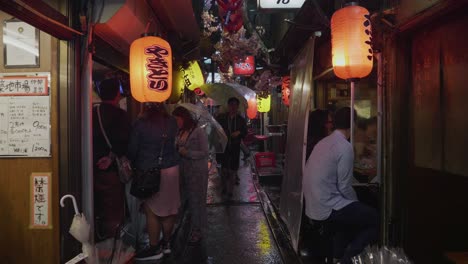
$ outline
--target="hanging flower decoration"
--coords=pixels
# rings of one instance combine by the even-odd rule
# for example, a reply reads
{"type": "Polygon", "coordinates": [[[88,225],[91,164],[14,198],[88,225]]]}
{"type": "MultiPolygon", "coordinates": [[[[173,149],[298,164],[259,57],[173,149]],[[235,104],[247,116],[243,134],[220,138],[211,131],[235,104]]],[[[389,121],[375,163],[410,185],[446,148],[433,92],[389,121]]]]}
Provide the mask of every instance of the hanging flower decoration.
{"type": "Polygon", "coordinates": [[[203,11],[201,16],[203,24],[203,30],[202,35],[205,37],[209,37],[214,33],[220,31],[220,27],[221,28],[217,18],[210,12],[206,10],[204,11],[203,11]]]}
{"type": "Polygon", "coordinates": [[[254,87],[254,89],[257,93],[258,96],[262,98],[266,98],[269,96],[270,92],[271,89],[276,87],[282,84],[282,78],[278,76],[276,76],[269,70],[265,70],[259,75],[261,76],[253,77],[252,78],[256,83],[254,87]]]}
{"type": "Polygon", "coordinates": [[[218,63],[218,65],[222,65],[231,64],[235,62],[239,62],[243,60],[248,56],[256,56],[261,46],[260,46],[258,38],[255,36],[251,36],[250,38],[246,38],[245,35],[246,30],[242,27],[237,33],[233,33],[223,32],[221,40],[217,43],[216,43],[214,47],[216,50],[215,54],[213,54],[212,59],[218,63]]]}

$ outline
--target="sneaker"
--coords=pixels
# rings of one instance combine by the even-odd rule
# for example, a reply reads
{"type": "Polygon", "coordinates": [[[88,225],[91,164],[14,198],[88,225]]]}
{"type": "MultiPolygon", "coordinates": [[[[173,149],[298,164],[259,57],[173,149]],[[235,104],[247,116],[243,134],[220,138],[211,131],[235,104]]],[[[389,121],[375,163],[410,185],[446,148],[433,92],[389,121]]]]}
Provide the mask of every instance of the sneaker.
{"type": "Polygon", "coordinates": [[[171,245],[170,241],[164,241],[163,239],[162,244],[162,250],[164,254],[170,254],[172,252],[171,249],[171,245]]]}
{"type": "Polygon", "coordinates": [[[135,257],[135,260],[140,260],[144,261],[149,260],[157,260],[162,258],[163,256],[163,251],[161,246],[159,245],[157,246],[150,246],[137,253],[135,257]]]}

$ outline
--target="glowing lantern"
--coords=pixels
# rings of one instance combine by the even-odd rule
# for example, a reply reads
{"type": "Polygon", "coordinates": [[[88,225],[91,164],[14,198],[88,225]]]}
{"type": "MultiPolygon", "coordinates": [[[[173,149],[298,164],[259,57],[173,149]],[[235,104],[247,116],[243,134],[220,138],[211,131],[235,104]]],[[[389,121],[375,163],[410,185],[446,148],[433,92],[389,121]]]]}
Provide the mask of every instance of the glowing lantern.
{"type": "Polygon", "coordinates": [[[170,103],[177,103],[180,99],[182,95],[184,92],[185,86],[184,81],[181,75],[182,73],[181,71],[177,70],[178,66],[175,66],[173,70],[172,90],[170,96],[167,101],[170,103]]]}
{"type": "Polygon", "coordinates": [[[284,76],[282,79],[282,99],[283,103],[287,106],[289,106],[290,88],[290,77],[288,76],[284,76]]]}
{"type": "Polygon", "coordinates": [[[270,111],[271,103],[271,95],[267,95],[269,96],[266,98],[257,97],[257,102],[258,112],[268,112],[270,111]]]}
{"type": "Polygon", "coordinates": [[[255,119],[257,115],[257,101],[255,97],[251,97],[247,100],[248,104],[247,113],[247,117],[250,119],[255,119]]]}
{"type": "Polygon", "coordinates": [[[242,7],[243,1],[241,0],[217,0],[218,5],[219,17],[221,18],[221,22],[224,30],[233,33],[237,32],[243,25],[242,7]]]}
{"type": "Polygon", "coordinates": [[[146,36],[136,40],[131,44],[130,51],[130,76],[131,94],[138,102],[162,102],[168,99],[171,94],[172,86],[172,53],[171,48],[168,42],[158,37],[150,36],[146,36]]]}
{"type": "Polygon", "coordinates": [[[193,91],[194,89],[199,87],[205,83],[203,74],[201,69],[197,61],[190,61],[185,69],[181,64],[178,68],[178,69],[181,73],[180,77],[181,76],[183,80],[185,85],[188,89],[193,91]]]}
{"type": "Polygon", "coordinates": [[[246,56],[245,60],[234,62],[234,74],[237,75],[252,75],[255,71],[255,60],[254,56],[246,56]]]}
{"type": "Polygon", "coordinates": [[[336,76],[343,79],[347,79],[362,78],[367,76],[371,72],[373,64],[373,57],[371,45],[371,27],[369,11],[362,7],[355,5],[350,5],[336,11],[331,18],[332,56],[333,69],[336,76]]]}

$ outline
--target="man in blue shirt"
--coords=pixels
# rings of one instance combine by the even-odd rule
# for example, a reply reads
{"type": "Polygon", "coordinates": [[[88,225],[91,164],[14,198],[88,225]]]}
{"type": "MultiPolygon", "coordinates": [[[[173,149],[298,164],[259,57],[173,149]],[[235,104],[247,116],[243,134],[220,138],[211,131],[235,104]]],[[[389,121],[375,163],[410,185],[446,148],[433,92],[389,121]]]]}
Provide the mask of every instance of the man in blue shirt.
{"type": "Polygon", "coordinates": [[[303,180],[303,190],[305,201],[305,212],[308,218],[318,221],[322,221],[336,232],[334,239],[334,258],[341,258],[340,264],[351,263],[351,257],[357,255],[368,245],[376,241],[378,236],[378,215],[374,209],[358,201],[356,194],[352,186],[354,158],[353,148],[348,139],[350,135],[350,108],[346,107],[338,110],[335,115],[335,131],[317,143],[306,163],[303,180]]]}

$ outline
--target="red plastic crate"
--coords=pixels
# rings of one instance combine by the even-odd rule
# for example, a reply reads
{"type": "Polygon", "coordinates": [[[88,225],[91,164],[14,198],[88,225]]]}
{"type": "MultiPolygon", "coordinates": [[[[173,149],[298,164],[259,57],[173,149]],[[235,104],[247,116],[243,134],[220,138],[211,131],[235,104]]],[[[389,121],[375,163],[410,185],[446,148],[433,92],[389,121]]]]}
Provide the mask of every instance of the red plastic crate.
{"type": "Polygon", "coordinates": [[[276,162],[275,153],[271,152],[259,152],[255,154],[255,163],[257,168],[268,167],[276,167],[276,162]]]}

